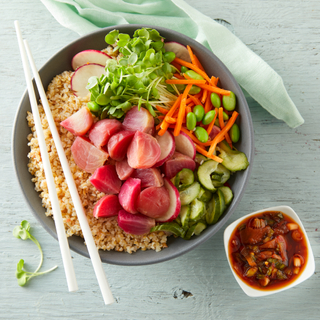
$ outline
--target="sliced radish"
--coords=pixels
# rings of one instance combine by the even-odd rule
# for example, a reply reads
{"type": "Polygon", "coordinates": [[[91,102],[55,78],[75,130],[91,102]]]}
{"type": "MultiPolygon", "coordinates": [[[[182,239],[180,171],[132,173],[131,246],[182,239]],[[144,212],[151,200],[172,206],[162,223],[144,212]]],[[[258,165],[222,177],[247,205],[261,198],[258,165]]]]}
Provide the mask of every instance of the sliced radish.
{"type": "Polygon", "coordinates": [[[140,179],[128,178],[121,187],[121,189],[119,195],[119,201],[121,205],[124,209],[130,213],[134,214],[137,213],[136,205],[136,201],[141,191],[141,181],[140,179]]]}
{"type": "Polygon", "coordinates": [[[215,137],[221,130],[220,128],[214,125],[209,135],[209,136],[212,141],[215,137]]]}
{"type": "Polygon", "coordinates": [[[163,214],[163,217],[156,219],[156,221],[161,223],[168,222],[172,221],[176,219],[180,212],[181,206],[180,196],[178,191],[177,189],[168,178],[164,178],[164,185],[167,190],[168,190],[170,199],[170,205],[168,210],[164,216],[163,214]]]}
{"type": "Polygon", "coordinates": [[[141,214],[133,214],[129,213],[124,210],[120,210],[117,218],[118,224],[121,229],[127,233],[137,235],[141,235],[149,233],[151,228],[155,226],[155,219],[146,216],[141,214]]]}
{"type": "Polygon", "coordinates": [[[94,173],[89,179],[91,183],[97,190],[106,194],[118,194],[120,191],[121,185],[121,181],[118,176],[114,165],[107,165],[97,168],[94,173]]]}
{"type": "Polygon", "coordinates": [[[141,188],[145,188],[153,186],[155,187],[159,187],[163,186],[164,183],[160,170],[156,168],[148,168],[146,169],[137,169],[133,171],[132,177],[137,178],[141,180],[141,188]]]}
{"type": "Polygon", "coordinates": [[[88,79],[93,76],[95,76],[100,77],[103,73],[104,75],[105,70],[104,66],[97,64],[92,63],[81,66],[77,69],[72,76],[71,81],[71,89],[74,93],[76,96],[83,97],[87,96],[89,94],[89,90],[86,87],[88,83],[88,79]]]}
{"type": "Polygon", "coordinates": [[[154,129],[154,118],[150,113],[149,111],[143,108],[139,108],[136,106],[126,113],[123,123],[125,130],[136,131],[140,131],[145,133],[152,134],[154,129]]]}
{"type": "Polygon", "coordinates": [[[171,41],[170,42],[166,42],[164,45],[165,50],[168,51],[174,52],[177,58],[179,58],[183,60],[191,63],[191,61],[189,53],[186,47],[186,46],[183,45],[177,42],[171,41]]]}
{"type": "Polygon", "coordinates": [[[154,166],[157,167],[161,166],[162,164],[172,156],[174,152],[176,147],[175,145],[175,141],[174,137],[171,132],[167,131],[161,136],[157,135],[156,138],[160,146],[161,152],[160,158],[154,166]]]}
{"type": "Polygon", "coordinates": [[[118,197],[119,196],[113,195],[106,195],[97,202],[94,208],[93,212],[93,216],[96,218],[104,217],[109,217],[117,215],[118,213],[122,208],[119,202],[118,197]]]}
{"type": "Polygon", "coordinates": [[[85,50],[78,53],[74,56],[71,63],[73,70],[75,70],[79,67],[89,63],[93,63],[105,66],[107,60],[112,59],[110,56],[103,52],[96,50],[91,49],[93,50],[85,50]]]}
{"type": "Polygon", "coordinates": [[[194,160],[196,155],[196,149],[194,143],[190,137],[186,134],[184,132],[180,132],[180,134],[179,135],[175,137],[175,141],[176,151],[177,151],[185,155],[186,155],[194,160]]]}
{"type": "Polygon", "coordinates": [[[116,161],[115,163],[116,171],[120,180],[126,180],[132,175],[135,170],[128,165],[127,159],[125,159],[121,161],[116,161]]]}

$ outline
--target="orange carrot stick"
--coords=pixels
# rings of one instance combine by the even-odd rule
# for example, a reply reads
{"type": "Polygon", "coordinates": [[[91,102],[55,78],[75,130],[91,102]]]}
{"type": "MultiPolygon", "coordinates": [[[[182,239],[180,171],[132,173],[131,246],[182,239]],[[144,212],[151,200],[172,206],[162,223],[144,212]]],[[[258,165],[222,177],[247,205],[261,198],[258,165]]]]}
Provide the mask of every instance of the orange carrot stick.
{"type": "Polygon", "coordinates": [[[168,112],[168,110],[160,106],[157,105],[155,106],[157,110],[163,114],[167,114],[168,112]]]}
{"type": "Polygon", "coordinates": [[[186,114],[190,113],[191,112],[192,112],[191,108],[188,104],[186,107],[186,114]]]}
{"type": "Polygon", "coordinates": [[[207,132],[209,136],[215,123],[215,121],[218,115],[218,108],[215,108],[215,115],[212,121],[209,125],[207,129],[207,132]]]}
{"type": "Polygon", "coordinates": [[[212,105],[210,95],[208,95],[205,103],[205,107],[204,107],[205,109],[206,114],[208,112],[212,109],[212,105]]]}
{"type": "Polygon", "coordinates": [[[206,82],[206,80],[202,80],[188,79],[189,80],[183,79],[169,79],[165,81],[167,82],[165,83],[172,84],[196,84],[194,85],[205,84],[206,82]]]}
{"type": "Polygon", "coordinates": [[[192,64],[198,67],[198,66],[193,53],[191,48],[188,44],[187,47],[189,54],[192,64]]]}
{"type": "Polygon", "coordinates": [[[181,75],[177,73],[174,73],[173,76],[179,79],[183,79],[185,78],[181,75]]]}
{"type": "Polygon", "coordinates": [[[203,93],[201,101],[203,105],[205,102],[206,102],[208,94],[208,90],[204,90],[203,93]]]}
{"type": "MultiPolygon", "coordinates": [[[[223,109],[221,106],[219,109],[219,124],[221,129],[223,129],[225,126],[223,118],[223,109]]],[[[228,132],[226,132],[225,137],[226,140],[232,149],[232,142],[229,136],[228,132]]]]}
{"type": "Polygon", "coordinates": [[[202,104],[200,100],[193,95],[189,95],[190,99],[194,102],[195,105],[201,105],[202,107],[202,104]]]}
{"type": "Polygon", "coordinates": [[[179,112],[177,119],[176,125],[174,131],[174,136],[178,136],[180,132],[182,125],[184,118],[185,120],[185,115],[186,99],[189,92],[192,86],[192,84],[188,84],[184,91],[182,95],[180,107],[179,112]]]}
{"type": "Polygon", "coordinates": [[[198,59],[196,55],[194,55],[194,57],[196,61],[196,64],[202,71],[206,71],[205,70],[198,59]]]}
{"type": "Polygon", "coordinates": [[[164,119],[161,124],[160,127],[161,129],[158,133],[158,135],[163,135],[167,130],[169,126],[169,123],[164,119]]]}
{"type": "Polygon", "coordinates": [[[207,151],[196,144],[195,143],[196,150],[200,153],[207,157],[212,159],[217,162],[222,163],[223,161],[224,160],[219,157],[214,155],[209,155],[207,151]]]}
{"type": "Polygon", "coordinates": [[[220,79],[213,76],[212,75],[211,79],[210,83],[212,84],[210,85],[217,86],[219,80],[220,79]]]}
{"type": "Polygon", "coordinates": [[[171,117],[167,117],[166,120],[169,124],[175,124],[177,120],[176,118],[171,117]]]}
{"type": "Polygon", "coordinates": [[[179,70],[180,73],[181,70],[181,65],[178,63],[174,61],[172,61],[171,64],[179,70]]]}
{"type": "Polygon", "coordinates": [[[203,89],[207,90],[211,92],[215,92],[215,93],[224,95],[228,96],[230,95],[230,91],[229,90],[225,90],[217,87],[214,87],[210,85],[197,84],[197,86],[203,89]]]}

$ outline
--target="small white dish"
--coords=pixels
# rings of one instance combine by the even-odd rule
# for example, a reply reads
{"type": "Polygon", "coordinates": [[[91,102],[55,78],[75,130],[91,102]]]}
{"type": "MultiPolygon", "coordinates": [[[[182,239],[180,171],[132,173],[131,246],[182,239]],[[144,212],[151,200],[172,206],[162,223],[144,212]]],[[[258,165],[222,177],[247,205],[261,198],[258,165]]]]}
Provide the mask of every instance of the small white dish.
{"type": "Polygon", "coordinates": [[[297,214],[291,207],[287,206],[278,206],[274,207],[268,208],[251,213],[237,220],[232,223],[225,229],[224,234],[224,245],[227,257],[228,262],[232,272],[235,278],[242,289],[248,296],[253,297],[259,297],[269,295],[283,291],[291,288],[301,283],[306,280],[314,274],[315,268],[315,262],[313,252],[306,232],[302,223],[297,214]],[[305,262],[305,266],[301,273],[297,279],[286,286],[282,287],[278,289],[270,290],[256,289],[246,284],[242,279],[234,270],[231,264],[229,256],[229,240],[234,230],[241,222],[249,217],[267,211],[280,211],[282,212],[294,220],[299,226],[304,233],[306,240],[308,252],[308,256],[305,262]]]}

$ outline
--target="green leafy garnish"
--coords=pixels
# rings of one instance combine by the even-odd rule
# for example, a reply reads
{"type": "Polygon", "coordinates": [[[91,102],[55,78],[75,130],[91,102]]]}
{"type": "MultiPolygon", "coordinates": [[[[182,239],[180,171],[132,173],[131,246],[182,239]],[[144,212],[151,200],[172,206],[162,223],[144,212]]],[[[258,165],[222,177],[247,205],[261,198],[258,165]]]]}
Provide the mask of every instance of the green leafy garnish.
{"type": "Polygon", "coordinates": [[[174,85],[167,85],[165,80],[171,79],[176,71],[175,67],[169,63],[175,58],[174,52],[166,52],[164,48],[164,39],[157,30],[149,28],[143,28],[135,31],[132,38],[127,34],[121,34],[118,30],[114,30],[107,34],[105,38],[106,43],[113,45],[115,49],[119,50],[121,57],[119,60],[113,59],[108,60],[105,68],[106,74],[99,77],[91,77],[88,82],[87,88],[91,93],[89,110],[101,119],[108,118],[120,118],[135,105],[146,108],[155,118],[157,116],[155,106],[160,105],[165,108],[169,109],[173,102],[177,99],[177,94],[185,87],[178,87],[174,85]],[[96,103],[99,108],[94,104],[92,102],[96,103]]]}
{"type": "Polygon", "coordinates": [[[34,272],[29,272],[24,269],[24,260],[22,259],[18,262],[16,272],[16,276],[19,286],[23,286],[33,277],[45,274],[50,272],[57,268],[57,266],[43,272],[38,272],[40,269],[43,263],[43,254],[42,249],[39,243],[36,239],[36,238],[32,236],[30,232],[29,232],[31,227],[29,222],[25,220],[23,220],[20,226],[16,226],[13,231],[13,234],[16,238],[24,240],[30,239],[31,240],[36,244],[40,251],[41,256],[40,257],[40,262],[37,268],[34,272]]]}

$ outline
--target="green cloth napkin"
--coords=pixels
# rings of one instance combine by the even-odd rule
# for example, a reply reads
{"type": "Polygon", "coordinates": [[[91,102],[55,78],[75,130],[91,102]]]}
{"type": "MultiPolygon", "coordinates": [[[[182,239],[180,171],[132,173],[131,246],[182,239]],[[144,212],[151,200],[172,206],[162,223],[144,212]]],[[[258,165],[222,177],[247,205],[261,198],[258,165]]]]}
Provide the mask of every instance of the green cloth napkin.
{"type": "Polygon", "coordinates": [[[207,47],[224,63],[234,76],[238,83],[264,108],[275,117],[286,122],[290,127],[294,128],[304,123],[304,120],[286,91],[282,79],[269,65],[253,52],[239,39],[225,27],[196,10],[181,0],[41,0],[47,8],[60,24],[82,35],[96,30],[100,28],[122,24],[146,24],[158,26],[164,26],[193,38],[207,47]]]}

